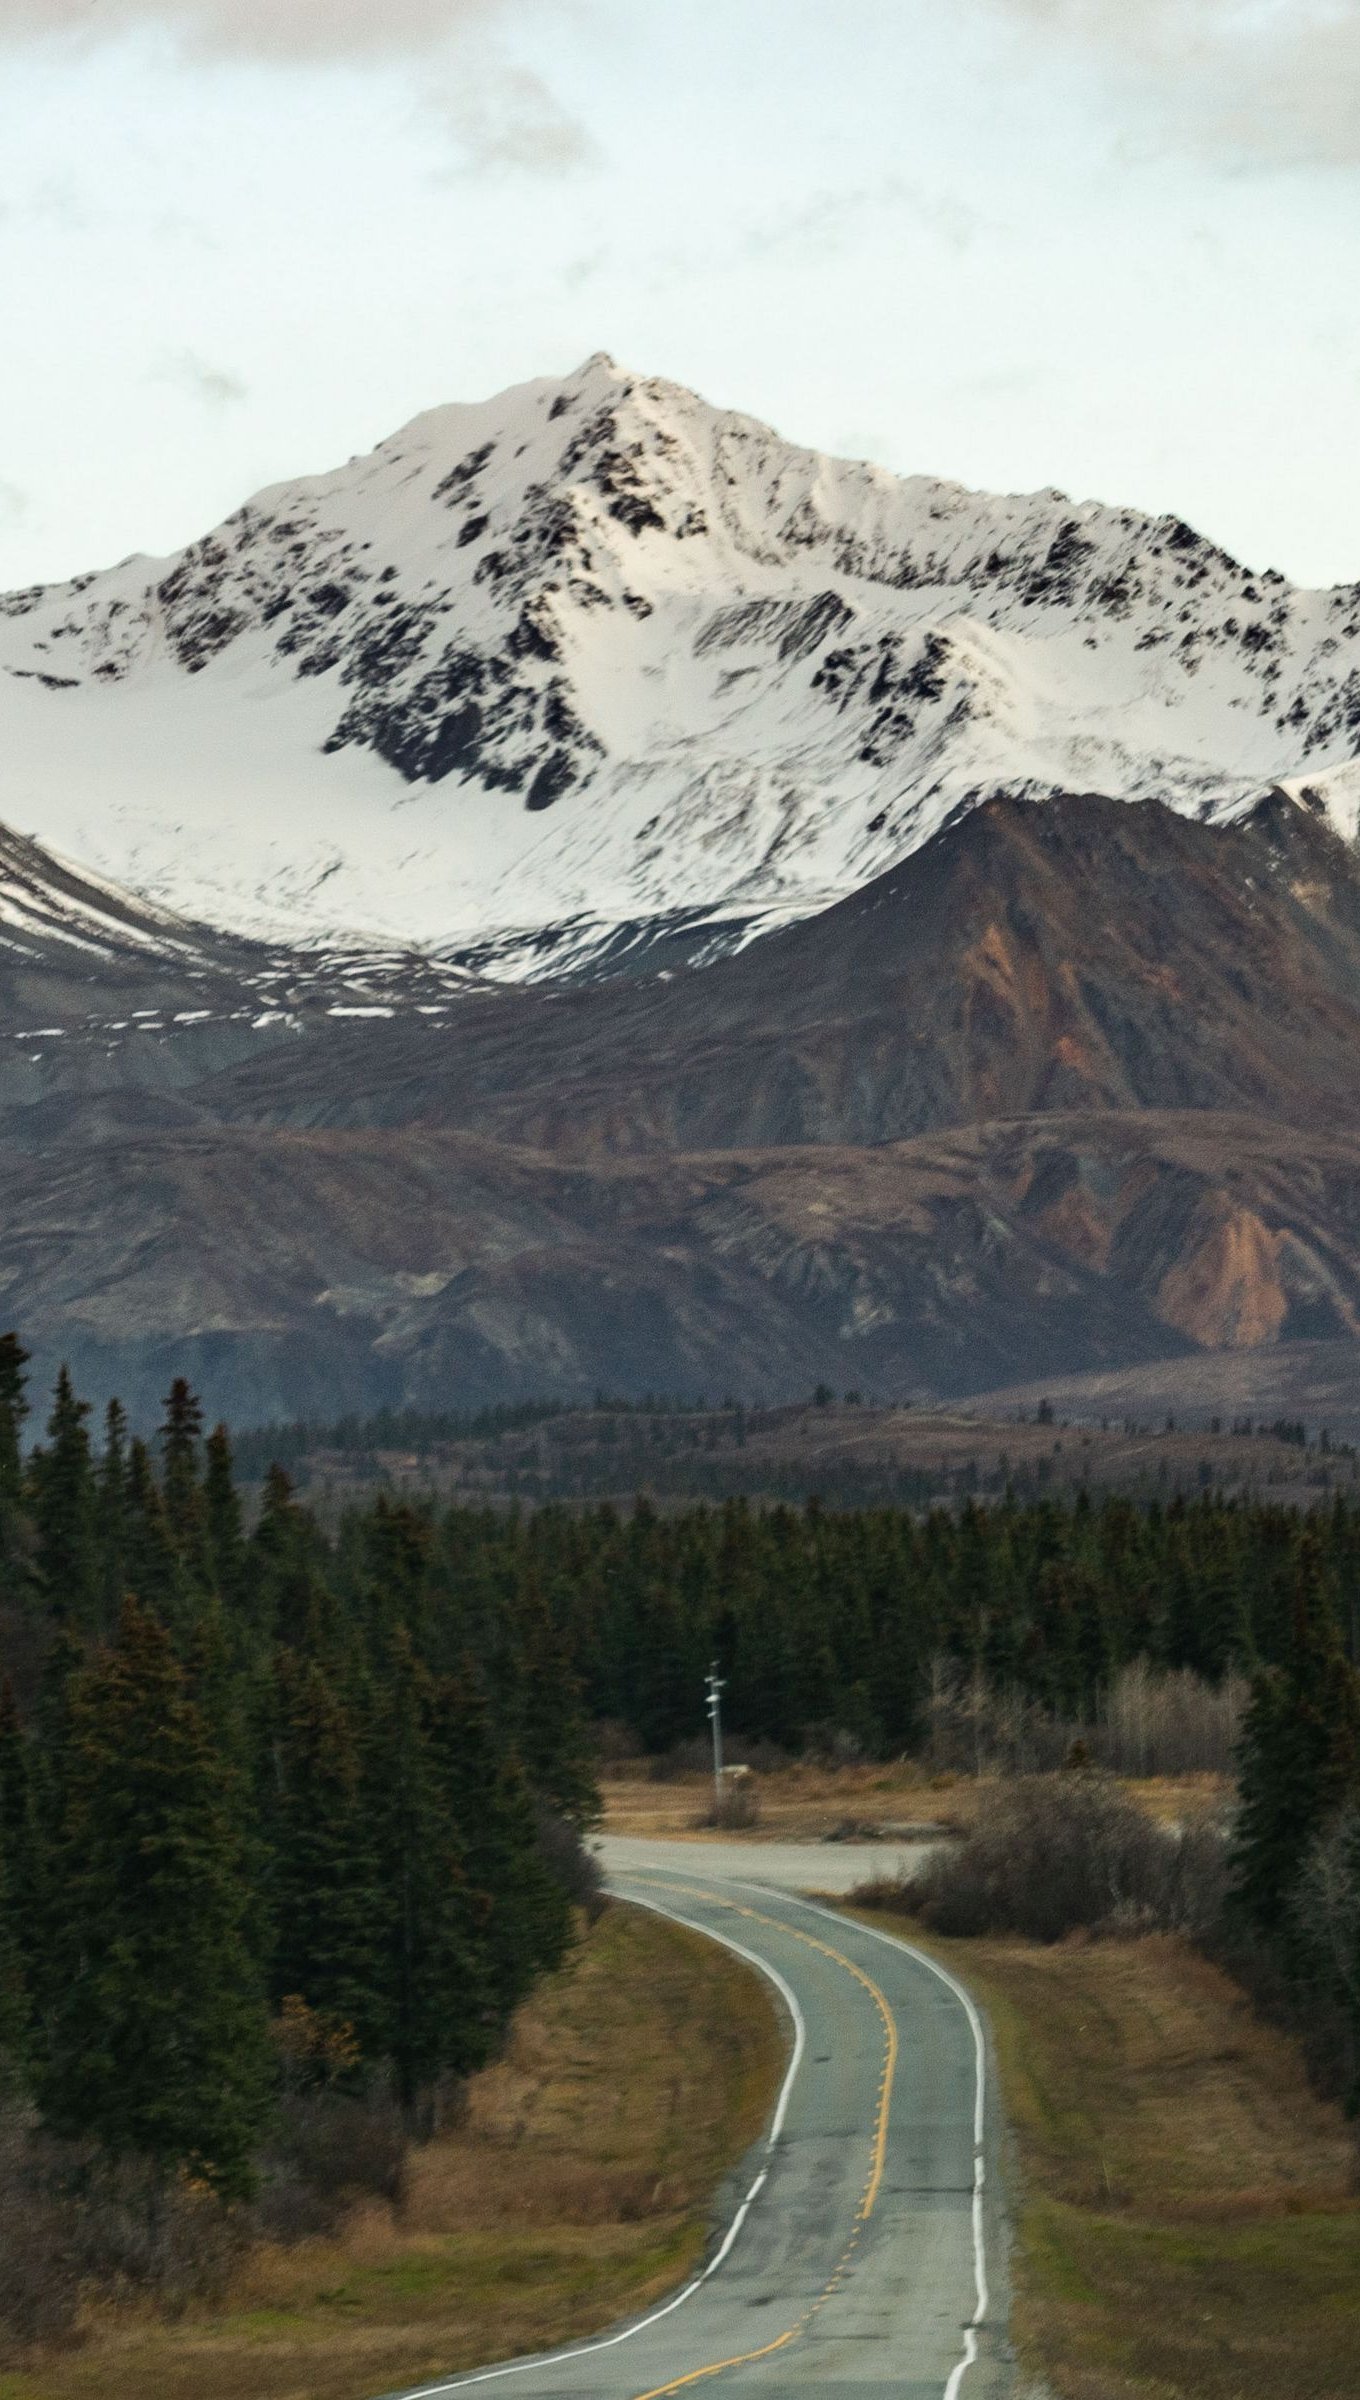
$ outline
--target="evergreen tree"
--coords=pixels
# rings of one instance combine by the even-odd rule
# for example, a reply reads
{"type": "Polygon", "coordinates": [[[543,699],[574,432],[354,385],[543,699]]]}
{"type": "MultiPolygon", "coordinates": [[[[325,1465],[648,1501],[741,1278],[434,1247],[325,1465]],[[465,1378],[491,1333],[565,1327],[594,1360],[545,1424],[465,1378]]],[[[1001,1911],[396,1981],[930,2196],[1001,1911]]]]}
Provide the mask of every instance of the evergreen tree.
{"type": "Polygon", "coordinates": [[[129,1449],[125,1530],[125,1564],[128,1591],[168,1625],[178,1625],[183,1615],[181,1578],[174,1543],[150,1452],[143,1441],[134,1438],[129,1449]]]}
{"type": "Polygon", "coordinates": [[[29,1741],[20,1722],[12,1684],[7,1678],[0,1692],[0,1856],[4,1873],[4,1895],[0,1910],[24,1969],[25,1982],[33,1965],[33,1948],[40,1939],[39,1921],[42,1889],[29,1741]]]}
{"type": "Polygon", "coordinates": [[[106,1413],[104,1445],[96,1476],[96,1505],[97,1537],[100,1561],[101,1625],[111,1631],[127,1584],[129,1481],[126,1414],[117,1399],[109,1401],[106,1413]]]}
{"type": "Polygon", "coordinates": [[[283,1648],[306,1648],[319,1622],[329,1614],[322,1578],[315,1528],[306,1511],[298,1504],[289,1475],[275,1464],[266,1476],[260,1516],[249,1545],[250,1577],[254,1587],[253,1613],[259,1634],[283,1648]]]}
{"type": "Polygon", "coordinates": [[[64,1905],[53,1935],[52,2005],[38,2081],[44,2112],[56,2130],[97,2141],[112,2156],[142,2155],[164,2173],[183,2166],[230,2199],[248,2194],[268,2090],[268,2057],[261,1995],[243,1937],[246,1898],[222,1770],[163,1627],[131,1600],[124,1606],[116,1647],[95,1654],[73,1690],[56,1854],[64,1905]]]}
{"type": "Polygon", "coordinates": [[[12,1897],[9,1863],[0,1849],[0,2097],[22,2087],[27,2074],[30,2033],[29,2007],[23,1955],[12,1897]]]}
{"type": "Polygon", "coordinates": [[[37,1564],[44,1590],[55,1613],[80,1626],[94,1627],[99,1617],[100,1579],[96,1530],[95,1485],[87,1425],[90,1405],[76,1396],[66,1366],[59,1371],[45,1447],[34,1454],[30,1471],[37,1542],[37,1564]]]}
{"type": "Polygon", "coordinates": [[[567,1644],[554,1622],[536,1581],[530,1587],[521,1612],[520,1706],[518,1713],[518,1751],[531,1786],[549,1808],[580,1827],[593,1822],[598,1813],[598,1794],[580,1701],[580,1689],[567,1644]]]}
{"type": "Polygon", "coordinates": [[[25,1370],[30,1357],[12,1332],[0,1337],[0,1511],[18,1508],[22,1497],[22,1429],[28,1413],[25,1370]]]}
{"type": "Polygon", "coordinates": [[[444,1679],[430,1697],[429,1735],[437,1779],[451,1822],[457,1826],[477,1945],[476,1972],[470,1995],[480,2010],[478,2044],[470,2053],[470,2064],[491,2053],[515,2010],[540,1975],[561,1963],[572,1935],[570,1907],[544,1857],[533,1796],[517,1759],[496,1741],[489,1711],[469,1661],[460,1677],[444,1679]]]}
{"type": "Polygon", "coordinates": [[[219,1424],[206,1440],[203,1491],[203,1525],[207,1569],[213,1590],[228,1604],[238,1604],[243,1594],[245,1553],[240,1501],[234,1481],[231,1445],[226,1426],[219,1424]]]}
{"type": "Polygon", "coordinates": [[[433,1690],[403,1631],[397,1632],[382,1668],[369,1761],[368,1803],[382,1904],[380,1962],[388,2048],[398,2093],[409,2122],[429,2122],[444,2075],[465,2073],[488,2056],[485,2000],[475,1943],[462,1845],[430,1739],[433,1690]]]}
{"type": "Polygon", "coordinates": [[[165,1413],[160,1433],[163,1503],[171,1540],[181,1557],[200,1569],[203,1532],[203,1500],[200,1478],[203,1413],[185,1378],[176,1378],[164,1403],[165,1413]]]}
{"type": "Polygon", "coordinates": [[[351,2026],[365,2057],[379,2056],[391,2043],[382,1963],[383,1907],[363,1791],[360,1749],[352,1714],[320,1664],[286,1654],[279,1663],[279,1712],[274,1750],[276,1779],[269,1824],[273,1931],[271,1990],[276,2003],[296,1994],[318,2013],[351,2026]]]}
{"type": "Polygon", "coordinates": [[[13,1333],[0,1336],[0,1601],[21,1599],[29,1582],[29,1564],[24,1507],[22,1432],[27,1413],[25,1370],[29,1356],[13,1333]]]}
{"type": "Polygon", "coordinates": [[[1240,1803],[1233,1855],[1234,1898],[1248,1921],[1267,1939],[1280,1934],[1311,1843],[1360,1783],[1360,1679],[1346,1661],[1325,1585],[1319,1541],[1312,1532],[1298,1545],[1291,1647],[1284,1664],[1262,1671],[1255,1679],[1239,1752],[1240,1803]]]}

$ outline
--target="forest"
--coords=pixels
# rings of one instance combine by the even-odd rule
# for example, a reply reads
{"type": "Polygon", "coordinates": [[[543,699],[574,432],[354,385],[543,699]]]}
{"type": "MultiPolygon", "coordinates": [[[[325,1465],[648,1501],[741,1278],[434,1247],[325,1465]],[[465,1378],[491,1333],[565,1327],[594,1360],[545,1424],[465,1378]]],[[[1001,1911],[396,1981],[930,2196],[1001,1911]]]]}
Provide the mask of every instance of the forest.
{"type": "Polygon", "coordinates": [[[375,1507],[327,1542],[275,1472],[252,1526],[244,1526],[226,1432],[205,1433],[194,1395],[176,1382],[154,1447],[129,1436],[117,1405],[94,1443],[86,1407],[61,1375],[41,1441],[25,1450],[24,1352],[12,1336],[0,1341],[0,1610],[6,1675],[0,1710],[0,2047],[7,2081],[47,2134],[109,2161],[135,2162],[152,2197],[182,2175],[229,2203],[251,2199],[284,2096],[381,2094],[410,2130],[427,2128],[456,2082],[494,2055],[518,2001],[565,1953],[588,1870],[578,1836],[595,1803],[585,1724],[560,1633],[531,1585],[506,1591],[496,1612],[467,1605],[440,1529],[412,1512],[375,1507]]]}
{"type": "Polygon", "coordinates": [[[1231,1916],[1288,2006],[1327,2005],[1352,2064],[1360,2025],[1360,1509],[1339,1494],[1319,1513],[1206,1494],[1140,1507],[1120,1496],[998,1500],[925,1510],[749,1504],[458,1506],[367,1496],[324,1529],[273,1464],[246,1514],[226,1429],[205,1430],[193,1392],[177,1381],[153,1443],[132,1437],[116,1403],[98,1429],[64,1373],[32,1441],[21,1344],[0,1340],[0,2051],[11,2100],[68,2161],[133,2163],[152,2197],[182,2177],[235,2206],[281,2175],[280,2127],[314,2125],[318,2093],[340,2110],[383,2102],[411,2133],[429,2129],[460,2079],[495,2055],[517,2003],[566,1952],[591,1871],[579,1837],[596,1813],[595,1760],[602,1741],[663,1757],[704,1730],[704,1672],[718,1662],[732,1735],[786,1753],[902,1757],[938,1737],[941,1693],[981,1695],[1054,1746],[1010,1765],[1054,1764],[1104,1722],[1122,1677],[1160,1675],[1197,1691],[1245,1690],[1231,1916]],[[1332,1896],[1305,1940],[1296,1905],[1322,1874],[1332,1896]]]}

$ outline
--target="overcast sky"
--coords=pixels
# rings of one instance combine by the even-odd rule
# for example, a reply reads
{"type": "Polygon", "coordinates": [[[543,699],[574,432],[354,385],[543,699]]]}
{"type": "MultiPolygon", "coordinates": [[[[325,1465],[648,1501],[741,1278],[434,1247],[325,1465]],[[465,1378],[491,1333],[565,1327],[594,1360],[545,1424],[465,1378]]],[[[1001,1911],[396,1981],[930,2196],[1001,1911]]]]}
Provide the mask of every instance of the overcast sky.
{"type": "Polygon", "coordinates": [[[1001,490],[1041,487],[1180,512],[1250,561],[1312,582],[1360,579],[1360,0],[0,0],[0,588],[180,544],[269,480],[339,464],[426,406],[572,368],[596,348],[770,420],[791,438],[1001,490]]]}

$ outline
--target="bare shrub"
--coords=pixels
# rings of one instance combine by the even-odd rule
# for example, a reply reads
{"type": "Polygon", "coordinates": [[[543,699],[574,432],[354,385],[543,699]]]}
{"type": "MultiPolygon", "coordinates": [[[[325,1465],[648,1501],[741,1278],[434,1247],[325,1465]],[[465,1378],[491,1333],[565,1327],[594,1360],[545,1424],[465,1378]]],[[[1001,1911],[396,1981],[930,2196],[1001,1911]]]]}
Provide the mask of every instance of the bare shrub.
{"type": "Polygon", "coordinates": [[[584,1911],[588,1923],[594,1924],[606,1905],[602,1871],[596,1853],[589,1849],[579,1829],[570,1820],[545,1810],[539,1813],[538,1836],[540,1850],[551,1871],[573,1906],[584,1911]]]}
{"type": "Polygon", "coordinates": [[[0,2127],[0,2327],[14,2346],[57,2341],[71,2331],[80,2290],[73,2251],[71,2210],[45,2188],[34,2137],[21,2117],[11,2114],[0,2127]]]}
{"type": "Polygon", "coordinates": [[[1250,1690],[1244,1678],[1234,1676],[1214,1685],[1187,1669],[1161,1673],[1140,1660],[1121,1670],[1113,1682],[1092,1735],[1093,1754],[1109,1771],[1131,1777],[1170,1776],[1203,1773],[1227,1776],[1233,1769],[1234,1751],[1250,1690]]]}
{"type": "Polygon", "coordinates": [[[152,2163],[133,2158],[119,2161],[95,2161],[88,2165],[68,2199],[71,2221],[70,2253],[78,2285],[115,2300],[150,2294],[172,2316],[195,2300],[221,2297],[250,2231],[246,2212],[226,2207],[204,2188],[182,2180],[167,2180],[152,2163]]]}
{"type": "Polygon", "coordinates": [[[1077,1774],[1021,1778],[999,1786],[986,1812],[962,1841],[933,1850],[914,1873],[891,1888],[865,1886],[853,1896],[863,1903],[905,1908],[933,1930],[960,1937],[1012,1932],[1050,1943],[1080,1929],[1111,1932],[1162,1929],[1198,1932],[1220,1909],[1226,1873],[1224,1836],[1216,1826],[1160,1827],[1100,1776],[1077,1774]]]}
{"type": "Polygon", "coordinates": [[[932,1661],[930,1692],[926,1704],[925,1764],[935,1773],[1005,1774],[1022,1775],[1047,1772],[1061,1766],[1078,1727],[1066,1722],[1014,1691],[996,1691],[979,1676],[966,1676],[949,1660],[932,1661]]]}
{"type": "Polygon", "coordinates": [[[259,2228],[277,2240],[290,2241],[333,2230],[352,2206],[365,2199],[382,2199],[397,2207],[403,2198],[409,2145],[401,2111],[395,2100],[384,2094],[356,2094],[324,2089],[290,2093],[280,2102],[273,2134],[264,2156],[262,2186],[255,2212],[259,2228]]]}
{"type": "Polygon", "coordinates": [[[622,1719],[603,1718],[595,1720],[590,1729],[592,1751],[598,1766],[603,1774],[637,1771],[642,1767],[638,1738],[630,1726],[622,1719]]]}
{"type": "Polygon", "coordinates": [[[1229,1677],[1216,1685],[1188,1670],[1162,1671],[1139,1660],[1120,1670],[1088,1719],[1059,1716],[1012,1690],[996,1690],[978,1676],[965,1676],[950,1660],[935,1661],[926,1708],[925,1762],[936,1771],[1020,1776],[1047,1773],[1063,1765],[1074,1743],[1082,1742],[1093,1763],[1115,1774],[1132,1777],[1229,1774],[1249,1690],[1245,1678],[1229,1677]]]}
{"type": "Polygon", "coordinates": [[[11,2353],[37,2343],[55,2344],[72,2334],[82,2296],[90,2292],[107,2301],[151,2297],[172,2316],[193,2300],[218,2298],[225,2287],[250,2228],[246,2212],[225,2207],[207,2189],[166,2176],[146,2159],[106,2160],[90,2145],[60,2140],[41,2131],[28,2112],[16,2106],[0,2122],[0,2330],[11,2353]]]}

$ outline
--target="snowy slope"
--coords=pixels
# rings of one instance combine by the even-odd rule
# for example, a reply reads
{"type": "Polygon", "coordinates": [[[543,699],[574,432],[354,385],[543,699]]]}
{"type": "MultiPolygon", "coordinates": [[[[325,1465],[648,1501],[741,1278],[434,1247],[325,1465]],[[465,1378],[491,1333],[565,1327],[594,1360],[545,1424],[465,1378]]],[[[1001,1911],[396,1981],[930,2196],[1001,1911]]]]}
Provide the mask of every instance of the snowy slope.
{"type": "Polygon", "coordinates": [[[439,408],[338,473],[273,488],[183,553],[0,599],[0,818],[175,911],[255,935],[336,943],[367,937],[460,950],[484,971],[520,974],[622,948],[658,918],[750,932],[823,906],[915,850],[958,811],[995,792],[1099,791],[1218,819],[1280,782],[1354,839],[1360,814],[1360,586],[1310,594],[1240,566],[1180,523],[1042,494],[1002,499],[793,448],[761,425],[595,357],[570,380],[528,384],[481,406],[439,408]]]}

